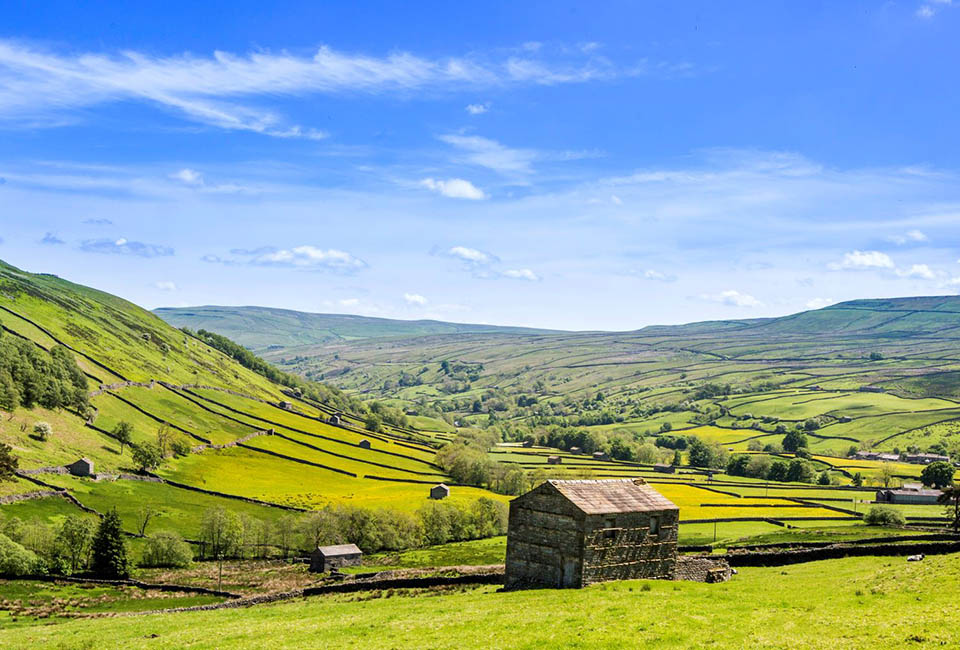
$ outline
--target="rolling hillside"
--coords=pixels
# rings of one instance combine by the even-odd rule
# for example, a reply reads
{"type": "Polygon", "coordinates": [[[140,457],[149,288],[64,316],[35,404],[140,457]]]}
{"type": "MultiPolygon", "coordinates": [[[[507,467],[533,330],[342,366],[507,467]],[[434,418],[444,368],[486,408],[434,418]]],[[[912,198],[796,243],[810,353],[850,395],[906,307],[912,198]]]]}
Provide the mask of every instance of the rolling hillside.
{"type": "MultiPolygon", "coordinates": [[[[776,440],[775,428],[815,420],[812,449],[825,454],[843,455],[851,445],[886,450],[929,447],[939,441],[960,451],[960,297],[945,296],[852,301],[780,318],[705,322],[679,326],[654,326],[628,333],[482,333],[436,334],[392,340],[359,340],[274,348],[265,355],[284,368],[310,378],[327,381],[363,397],[389,398],[411,411],[474,424],[485,424],[490,413],[523,426],[566,424],[627,436],[651,436],[665,426],[675,431],[694,430],[735,450],[745,450],[750,439],[776,440]]],[[[279,338],[267,345],[283,346],[279,338]]]]}
{"type": "Polygon", "coordinates": [[[503,334],[535,333],[541,330],[526,328],[452,323],[430,320],[416,320],[410,321],[339,314],[320,314],[261,307],[237,307],[204,306],[185,308],[159,308],[154,313],[176,327],[187,327],[193,330],[205,329],[222,334],[255,351],[354,340],[415,337],[440,334],[457,334],[470,333],[503,334]]]}
{"type": "MultiPolygon", "coordinates": [[[[136,530],[137,510],[149,503],[161,511],[156,527],[175,529],[189,539],[196,539],[204,512],[220,507],[269,523],[290,512],[333,504],[413,512],[427,502],[429,485],[451,480],[434,461],[440,439],[412,430],[384,425],[379,432],[365,431],[362,416],[349,410],[361,404],[318,385],[298,393],[265,378],[199,339],[169,325],[151,313],[117,297],[48,275],[31,274],[0,262],[0,341],[42,351],[66,347],[86,376],[88,406],[20,406],[0,418],[0,442],[11,445],[22,472],[14,482],[0,483],[0,514],[57,522],[66,514],[118,509],[128,532],[136,530]],[[169,451],[149,481],[137,473],[129,445],[123,450],[114,433],[121,421],[132,426],[132,446],[162,443],[169,451]],[[56,469],[85,456],[102,480],[71,477],[56,469]],[[44,439],[33,430],[38,422],[48,423],[51,431],[44,439]],[[319,402],[305,395],[319,392],[333,401],[319,402]],[[336,425],[327,422],[334,413],[341,420],[336,425]]],[[[480,488],[456,487],[450,501],[467,505],[480,496],[504,499],[480,488]]]]}

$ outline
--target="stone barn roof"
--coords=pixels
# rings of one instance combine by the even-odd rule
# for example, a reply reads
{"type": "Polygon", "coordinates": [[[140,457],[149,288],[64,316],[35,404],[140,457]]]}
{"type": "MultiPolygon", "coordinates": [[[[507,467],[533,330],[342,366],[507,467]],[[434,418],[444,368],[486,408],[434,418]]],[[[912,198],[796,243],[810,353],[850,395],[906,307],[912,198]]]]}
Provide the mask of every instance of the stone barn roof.
{"type": "Polygon", "coordinates": [[[656,511],[672,509],[677,511],[678,507],[640,479],[612,479],[610,480],[552,480],[548,482],[572,503],[586,514],[607,514],[623,512],[635,512],[656,511]]]}
{"type": "Polygon", "coordinates": [[[354,544],[344,544],[342,545],[337,545],[318,547],[317,551],[327,558],[348,555],[360,554],[361,550],[354,544]]]}

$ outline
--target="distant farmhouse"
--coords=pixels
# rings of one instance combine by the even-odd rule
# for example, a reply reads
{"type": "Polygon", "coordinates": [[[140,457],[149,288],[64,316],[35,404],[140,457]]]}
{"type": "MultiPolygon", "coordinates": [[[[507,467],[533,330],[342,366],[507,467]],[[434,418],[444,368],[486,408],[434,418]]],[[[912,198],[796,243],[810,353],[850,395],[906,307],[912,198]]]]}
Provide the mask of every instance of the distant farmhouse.
{"type": "Polygon", "coordinates": [[[855,453],[854,458],[862,460],[873,460],[887,462],[904,462],[912,464],[918,464],[927,465],[934,462],[950,462],[950,457],[945,455],[929,453],[906,454],[902,457],[899,455],[891,453],[882,453],[870,451],[859,451],[855,453]]]}
{"type": "Polygon", "coordinates": [[[907,483],[898,489],[883,489],[876,492],[875,500],[880,503],[903,504],[936,504],[939,498],[942,494],[941,490],[931,489],[924,489],[922,485],[918,483],[907,483]]]}
{"type": "Polygon", "coordinates": [[[310,572],[325,573],[342,567],[359,565],[362,561],[362,551],[354,544],[337,545],[318,547],[311,555],[310,572]]]}
{"type": "Polygon", "coordinates": [[[676,569],[679,509],[641,479],[614,479],[610,480],[550,480],[510,502],[506,565],[506,587],[513,588],[528,586],[579,587],[606,580],[645,578],[673,578],[676,569]]]}

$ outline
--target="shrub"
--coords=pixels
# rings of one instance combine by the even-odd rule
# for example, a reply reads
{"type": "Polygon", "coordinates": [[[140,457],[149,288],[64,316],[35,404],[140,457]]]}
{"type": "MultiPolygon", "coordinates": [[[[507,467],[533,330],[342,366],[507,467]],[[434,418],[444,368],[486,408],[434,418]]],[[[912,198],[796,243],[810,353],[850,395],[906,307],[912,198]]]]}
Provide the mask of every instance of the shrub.
{"type": "Polygon", "coordinates": [[[53,432],[50,424],[46,422],[36,422],[33,428],[33,432],[40,440],[45,441],[51,436],[53,432]]]}
{"type": "Polygon", "coordinates": [[[40,562],[35,554],[12,540],[4,534],[0,534],[0,575],[11,577],[27,575],[33,573],[38,569],[40,562]]]}
{"type": "Polygon", "coordinates": [[[178,438],[171,443],[171,450],[176,457],[181,457],[189,455],[191,452],[190,444],[185,440],[178,438]]]}
{"type": "Polygon", "coordinates": [[[153,469],[160,465],[163,460],[163,454],[158,446],[148,443],[134,447],[132,454],[133,460],[141,471],[145,471],[153,469]]]}
{"type": "Polygon", "coordinates": [[[905,520],[902,514],[888,506],[872,506],[864,517],[864,521],[867,525],[878,526],[901,526],[905,524],[905,520]]]}
{"type": "Polygon", "coordinates": [[[146,567],[179,568],[189,566],[193,559],[193,553],[191,547],[176,532],[168,531],[161,531],[152,536],[147,538],[141,560],[140,565],[146,567]]]}

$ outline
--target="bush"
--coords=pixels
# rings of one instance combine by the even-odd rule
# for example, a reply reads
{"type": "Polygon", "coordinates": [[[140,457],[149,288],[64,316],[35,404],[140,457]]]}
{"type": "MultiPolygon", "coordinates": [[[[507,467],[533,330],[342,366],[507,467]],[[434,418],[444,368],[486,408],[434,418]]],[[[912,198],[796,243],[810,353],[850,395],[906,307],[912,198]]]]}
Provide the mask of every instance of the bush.
{"type": "Polygon", "coordinates": [[[193,553],[191,547],[176,532],[168,531],[161,531],[152,536],[147,538],[140,564],[145,567],[180,568],[189,566],[193,559],[193,553]]]}
{"type": "Polygon", "coordinates": [[[132,453],[133,461],[141,471],[147,471],[155,468],[159,466],[163,460],[163,455],[159,447],[149,443],[145,443],[135,447],[132,453]]]}
{"type": "Polygon", "coordinates": [[[903,515],[889,506],[872,506],[864,517],[864,521],[867,525],[878,526],[902,526],[906,523],[903,515]]]}
{"type": "Polygon", "coordinates": [[[11,577],[27,575],[35,572],[40,565],[40,561],[35,554],[12,540],[4,534],[0,534],[0,575],[11,577]]]}

